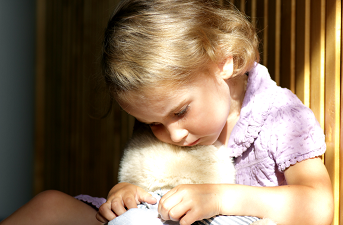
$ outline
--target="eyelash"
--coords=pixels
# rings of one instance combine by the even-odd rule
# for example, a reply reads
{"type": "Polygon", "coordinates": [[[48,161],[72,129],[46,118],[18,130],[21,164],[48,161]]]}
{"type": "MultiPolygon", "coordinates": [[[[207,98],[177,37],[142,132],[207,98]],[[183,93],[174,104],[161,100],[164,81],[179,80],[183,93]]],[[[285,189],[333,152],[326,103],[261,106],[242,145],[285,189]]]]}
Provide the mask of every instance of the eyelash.
{"type": "Polygon", "coordinates": [[[189,107],[188,104],[186,107],[179,112],[178,113],[174,113],[175,116],[180,117],[184,116],[188,111],[189,107]]]}
{"type": "MultiPolygon", "coordinates": [[[[179,112],[173,114],[176,116],[180,118],[184,116],[186,116],[184,115],[188,112],[189,106],[187,105],[186,107],[179,112]]],[[[151,126],[150,127],[154,126],[158,126],[160,124],[158,123],[152,123],[147,125],[151,126]]]]}

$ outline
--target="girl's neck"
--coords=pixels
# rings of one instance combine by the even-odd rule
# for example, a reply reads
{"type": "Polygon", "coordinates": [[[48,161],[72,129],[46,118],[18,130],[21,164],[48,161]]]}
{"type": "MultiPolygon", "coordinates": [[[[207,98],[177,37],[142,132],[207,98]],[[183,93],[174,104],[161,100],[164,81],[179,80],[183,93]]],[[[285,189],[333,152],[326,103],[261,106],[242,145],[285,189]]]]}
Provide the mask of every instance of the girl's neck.
{"type": "Polygon", "coordinates": [[[230,91],[230,110],[229,115],[227,119],[227,123],[225,125],[221,134],[218,139],[223,144],[227,145],[229,139],[232,131],[238,120],[240,116],[240,113],[242,105],[245,95],[248,76],[247,77],[244,73],[243,75],[239,75],[234,77],[227,80],[227,84],[229,85],[230,91]]]}

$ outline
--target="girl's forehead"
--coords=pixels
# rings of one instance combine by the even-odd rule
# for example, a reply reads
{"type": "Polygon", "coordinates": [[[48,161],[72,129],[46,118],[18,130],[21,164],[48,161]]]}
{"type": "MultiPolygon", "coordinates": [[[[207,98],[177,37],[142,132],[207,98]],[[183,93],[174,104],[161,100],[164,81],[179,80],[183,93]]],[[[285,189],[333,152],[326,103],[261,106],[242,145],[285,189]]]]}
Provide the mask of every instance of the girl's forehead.
{"type": "Polygon", "coordinates": [[[189,96],[189,92],[184,89],[177,90],[166,93],[162,89],[158,89],[153,92],[150,92],[146,94],[138,94],[132,95],[124,102],[119,103],[122,108],[128,113],[141,121],[146,123],[149,122],[153,122],[154,119],[158,118],[162,118],[168,115],[183,105],[187,100],[189,96]]]}
{"type": "Polygon", "coordinates": [[[193,88],[190,86],[180,85],[180,87],[174,86],[176,87],[170,88],[172,87],[161,87],[163,86],[151,88],[147,90],[139,92],[132,92],[127,95],[125,103],[130,105],[131,104],[143,104],[145,105],[150,104],[159,105],[157,104],[162,104],[166,102],[174,101],[178,99],[183,95],[189,92],[193,88]]]}
{"type": "Polygon", "coordinates": [[[122,107],[125,105],[129,106],[133,105],[137,106],[146,105],[158,105],[160,106],[164,104],[169,103],[172,101],[176,101],[181,98],[183,95],[191,93],[195,90],[197,90],[207,84],[210,80],[217,79],[215,72],[213,68],[210,70],[206,69],[198,71],[190,76],[188,80],[165,80],[161,82],[151,83],[147,85],[142,86],[138,89],[127,91],[123,93],[119,97],[119,103],[122,107]]]}

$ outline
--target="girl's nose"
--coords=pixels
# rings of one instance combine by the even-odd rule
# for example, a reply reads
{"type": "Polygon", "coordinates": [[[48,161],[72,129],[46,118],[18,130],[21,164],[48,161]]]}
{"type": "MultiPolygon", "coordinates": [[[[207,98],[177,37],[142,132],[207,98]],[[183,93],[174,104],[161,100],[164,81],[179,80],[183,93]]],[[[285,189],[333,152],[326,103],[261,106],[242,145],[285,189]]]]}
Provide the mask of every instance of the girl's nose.
{"type": "Polygon", "coordinates": [[[177,124],[173,124],[168,127],[168,128],[170,135],[170,137],[173,142],[178,143],[182,141],[182,140],[188,136],[188,130],[180,128],[177,124]]]}

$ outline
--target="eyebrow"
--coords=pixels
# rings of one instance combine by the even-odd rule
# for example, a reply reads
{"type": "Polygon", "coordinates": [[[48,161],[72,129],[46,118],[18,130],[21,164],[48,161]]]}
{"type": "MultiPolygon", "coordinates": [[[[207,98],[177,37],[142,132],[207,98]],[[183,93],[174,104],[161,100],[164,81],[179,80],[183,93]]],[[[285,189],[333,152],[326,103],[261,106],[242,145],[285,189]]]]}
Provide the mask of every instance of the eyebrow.
{"type": "Polygon", "coordinates": [[[178,111],[186,104],[187,100],[185,99],[183,99],[183,100],[179,102],[179,103],[176,107],[172,108],[172,109],[167,115],[167,116],[174,115],[176,111],[178,111]]]}

